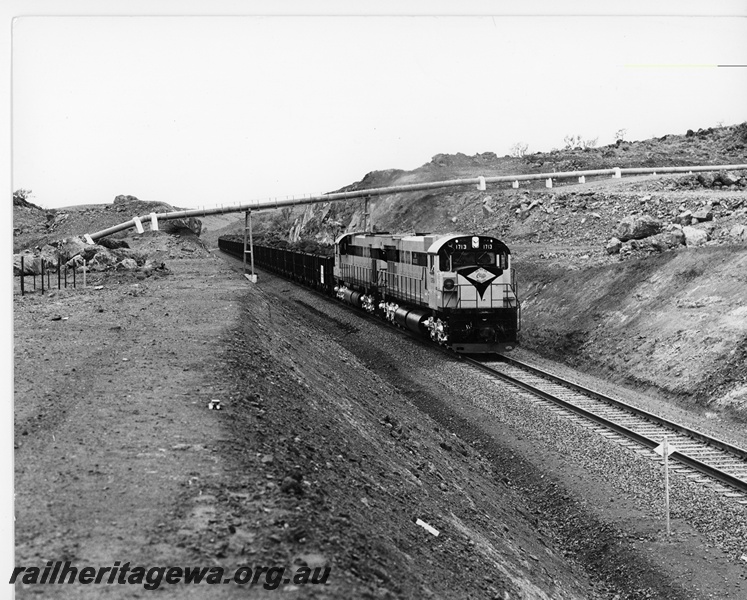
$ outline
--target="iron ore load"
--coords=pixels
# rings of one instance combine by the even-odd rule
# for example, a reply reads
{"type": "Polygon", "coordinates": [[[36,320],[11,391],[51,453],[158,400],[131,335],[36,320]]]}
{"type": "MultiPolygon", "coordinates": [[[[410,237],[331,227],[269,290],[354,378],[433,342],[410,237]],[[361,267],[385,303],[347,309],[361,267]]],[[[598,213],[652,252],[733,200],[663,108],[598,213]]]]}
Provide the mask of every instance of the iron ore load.
{"type": "MultiPolygon", "coordinates": [[[[333,257],[254,245],[254,262],[258,266],[321,291],[406,329],[429,336],[436,343],[461,353],[496,353],[511,350],[517,345],[517,336],[520,326],[520,306],[510,250],[502,241],[489,236],[454,234],[426,235],[393,235],[385,233],[347,233],[336,239],[333,257]]],[[[241,238],[219,238],[219,249],[239,257],[243,256],[244,247],[241,238]]]]}

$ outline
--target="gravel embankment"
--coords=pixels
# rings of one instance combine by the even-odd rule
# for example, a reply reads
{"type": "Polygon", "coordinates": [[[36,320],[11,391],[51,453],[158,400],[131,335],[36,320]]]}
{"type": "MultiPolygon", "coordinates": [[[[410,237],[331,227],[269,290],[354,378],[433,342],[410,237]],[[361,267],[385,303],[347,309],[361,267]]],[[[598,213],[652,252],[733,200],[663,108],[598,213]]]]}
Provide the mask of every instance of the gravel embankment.
{"type": "MultiPolygon", "coordinates": [[[[661,464],[625,448],[585,428],[545,411],[521,393],[495,382],[452,357],[390,331],[343,306],[321,300],[287,283],[272,283],[265,274],[262,285],[281,286],[290,301],[315,306],[311,319],[328,320],[331,336],[356,355],[361,362],[393,383],[418,407],[482,453],[495,465],[496,474],[524,496],[528,514],[533,515],[538,529],[552,535],[560,551],[585,565],[590,573],[631,591],[631,598],[656,597],[656,584],[667,577],[680,588],[681,596],[673,591],[665,597],[700,598],[706,588],[713,597],[738,597],[747,591],[745,584],[747,544],[747,507],[671,472],[670,481],[672,536],[667,540],[663,521],[663,477],[661,464]]],[[[688,415],[687,425],[708,431],[695,415],[688,415]]],[[[668,414],[667,407],[659,402],[651,411],[668,414]]],[[[576,379],[585,384],[588,378],[578,373],[576,379]]],[[[601,391],[614,394],[615,390],[599,386],[601,391]]],[[[675,406],[669,413],[682,414],[675,406]]]]}

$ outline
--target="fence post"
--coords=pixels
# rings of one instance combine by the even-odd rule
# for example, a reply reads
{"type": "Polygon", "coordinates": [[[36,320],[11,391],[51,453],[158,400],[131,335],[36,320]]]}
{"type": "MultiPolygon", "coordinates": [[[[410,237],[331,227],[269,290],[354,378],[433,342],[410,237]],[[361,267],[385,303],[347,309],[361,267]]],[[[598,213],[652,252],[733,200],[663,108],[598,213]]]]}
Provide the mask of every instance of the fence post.
{"type": "Polygon", "coordinates": [[[76,269],[74,264],[73,269],[73,288],[76,288],[76,269]]]}
{"type": "Polygon", "coordinates": [[[43,295],[44,293],[44,261],[43,256],[41,259],[40,257],[41,263],[41,289],[43,295]]]}
{"type": "Polygon", "coordinates": [[[23,297],[24,293],[24,258],[22,254],[21,259],[21,263],[20,284],[21,294],[23,297]]]}
{"type": "Polygon", "coordinates": [[[86,278],[87,272],[86,274],[87,266],[87,262],[84,258],[83,263],[83,287],[85,290],[86,286],[86,278]]]}
{"type": "Polygon", "coordinates": [[[58,252],[58,263],[57,267],[58,281],[58,290],[61,289],[61,257],[59,251],[58,252]]]}
{"type": "Polygon", "coordinates": [[[65,267],[64,280],[64,287],[67,288],[67,282],[68,268],[66,263],[65,267]]]}

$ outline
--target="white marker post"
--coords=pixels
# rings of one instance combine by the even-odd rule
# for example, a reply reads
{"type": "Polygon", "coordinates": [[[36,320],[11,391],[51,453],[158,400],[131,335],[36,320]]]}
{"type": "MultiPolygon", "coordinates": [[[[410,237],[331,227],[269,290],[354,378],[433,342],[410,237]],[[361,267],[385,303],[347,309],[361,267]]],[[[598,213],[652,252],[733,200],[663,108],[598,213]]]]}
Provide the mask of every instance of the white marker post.
{"type": "Polygon", "coordinates": [[[434,536],[437,537],[439,536],[439,531],[427,523],[418,518],[415,520],[415,524],[422,527],[434,536]]]}
{"type": "Polygon", "coordinates": [[[667,436],[665,434],[662,444],[658,446],[654,449],[655,452],[663,457],[664,465],[665,493],[665,508],[666,518],[667,536],[671,535],[670,522],[669,495],[668,461],[668,456],[676,450],[674,446],[668,444],[667,436]]]}

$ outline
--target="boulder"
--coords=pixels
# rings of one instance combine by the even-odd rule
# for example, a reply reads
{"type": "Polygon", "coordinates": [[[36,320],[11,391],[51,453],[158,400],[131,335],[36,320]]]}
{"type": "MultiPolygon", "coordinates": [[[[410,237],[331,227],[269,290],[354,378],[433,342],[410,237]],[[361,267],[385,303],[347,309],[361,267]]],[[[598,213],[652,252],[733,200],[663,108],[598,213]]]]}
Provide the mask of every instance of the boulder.
{"type": "Polygon", "coordinates": [[[686,244],[686,238],[683,229],[675,228],[650,237],[646,240],[654,250],[663,251],[673,249],[686,244]]]}
{"type": "Polygon", "coordinates": [[[23,258],[23,275],[39,275],[41,272],[41,260],[40,258],[29,253],[13,254],[13,267],[14,275],[18,276],[22,274],[21,263],[21,258],[23,258]]]}
{"type": "Polygon", "coordinates": [[[96,271],[102,271],[107,270],[115,266],[118,261],[117,257],[111,253],[107,248],[97,247],[100,248],[91,258],[88,263],[91,270],[96,271]]]}
{"type": "Polygon", "coordinates": [[[634,215],[623,218],[618,225],[615,237],[624,242],[633,239],[642,239],[656,234],[660,232],[662,228],[662,223],[656,219],[648,215],[634,215]]]}
{"type": "Polygon", "coordinates": [[[109,237],[105,237],[100,239],[97,243],[102,246],[109,249],[129,248],[129,244],[124,240],[117,240],[109,237]]]}
{"type": "Polygon", "coordinates": [[[175,234],[179,232],[179,230],[188,230],[198,236],[202,233],[202,220],[192,217],[187,218],[180,218],[169,220],[159,221],[159,227],[163,232],[175,234]]]}
{"type": "Polygon", "coordinates": [[[724,172],[719,172],[717,179],[721,184],[725,186],[736,185],[739,183],[740,177],[734,173],[729,171],[724,172]]]}
{"type": "Polygon", "coordinates": [[[711,173],[705,172],[699,174],[697,178],[700,184],[705,187],[713,187],[714,182],[716,177],[711,173]]]}
{"type": "Polygon", "coordinates": [[[686,210],[680,213],[676,218],[675,216],[674,223],[681,225],[689,225],[691,221],[692,217],[692,213],[690,210],[686,210]]]}
{"type": "Polygon", "coordinates": [[[112,254],[119,260],[130,259],[134,260],[139,266],[145,264],[147,257],[147,253],[140,250],[136,250],[127,248],[122,248],[118,249],[112,250],[112,254]]]}
{"type": "Polygon", "coordinates": [[[622,243],[620,239],[613,237],[606,243],[605,249],[608,254],[618,254],[622,247],[622,243]]]}
{"type": "Polygon", "coordinates": [[[82,266],[83,266],[84,262],[83,256],[79,254],[73,257],[65,263],[65,266],[69,268],[73,268],[79,271],[82,266]]]}
{"type": "Polygon", "coordinates": [[[740,224],[736,224],[730,229],[729,234],[732,237],[740,239],[747,239],[747,226],[740,224]]]}
{"type": "Polygon", "coordinates": [[[692,218],[698,220],[698,222],[709,221],[713,220],[713,213],[710,206],[706,206],[697,210],[692,214],[692,218]]]}
{"type": "Polygon", "coordinates": [[[91,247],[82,237],[76,236],[76,237],[64,239],[59,248],[61,259],[65,262],[67,262],[76,256],[84,254],[87,249],[91,247]]]}
{"type": "Polygon", "coordinates": [[[34,252],[34,255],[44,260],[44,269],[50,268],[56,270],[58,263],[58,249],[53,246],[47,244],[34,252]]]}
{"type": "Polygon", "coordinates": [[[682,231],[685,237],[685,242],[688,247],[695,247],[704,245],[708,241],[709,237],[708,233],[704,230],[692,227],[683,227],[682,231]]]}
{"type": "Polygon", "coordinates": [[[120,262],[116,265],[117,270],[134,270],[138,268],[138,264],[134,259],[130,258],[125,258],[120,262]]]}

